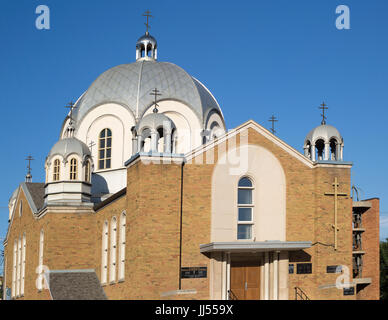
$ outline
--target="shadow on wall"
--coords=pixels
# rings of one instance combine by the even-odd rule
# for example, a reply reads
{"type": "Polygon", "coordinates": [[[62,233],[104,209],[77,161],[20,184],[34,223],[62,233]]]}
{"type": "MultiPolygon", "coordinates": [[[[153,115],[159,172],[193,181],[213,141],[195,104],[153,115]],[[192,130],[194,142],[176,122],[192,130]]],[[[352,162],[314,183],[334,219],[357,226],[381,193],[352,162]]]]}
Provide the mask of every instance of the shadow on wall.
{"type": "Polygon", "coordinates": [[[302,250],[297,250],[299,251],[291,252],[290,253],[289,257],[289,261],[290,263],[303,262],[311,262],[311,255],[302,250]]]}
{"type": "Polygon", "coordinates": [[[91,181],[92,185],[91,191],[92,195],[93,202],[98,202],[101,200],[101,196],[109,193],[108,185],[104,177],[98,174],[94,173],[93,172],[91,181]]]}

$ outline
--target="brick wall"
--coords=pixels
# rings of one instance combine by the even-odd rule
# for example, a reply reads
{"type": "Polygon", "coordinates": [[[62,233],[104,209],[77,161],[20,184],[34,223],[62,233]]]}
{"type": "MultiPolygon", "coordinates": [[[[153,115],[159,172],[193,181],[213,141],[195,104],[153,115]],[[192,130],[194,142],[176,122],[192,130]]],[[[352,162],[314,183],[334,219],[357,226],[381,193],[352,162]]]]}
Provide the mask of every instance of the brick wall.
{"type": "Polygon", "coordinates": [[[371,278],[373,283],[366,285],[358,285],[357,299],[362,300],[378,300],[380,297],[380,285],[379,281],[380,269],[379,234],[379,198],[373,198],[365,201],[371,202],[372,206],[362,214],[362,227],[366,230],[362,234],[362,245],[365,252],[363,259],[363,267],[362,278],[371,278]]]}
{"type": "MultiPolygon", "coordinates": [[[[104,220],[110,222],[114,215],[119,223],[121,212],[126,211],[126,256],[124,281],[105,285],[104,289],[109,299],[210,299],[210,258],[200,253],[199,246],[210,242],[211,218],[211,204],[213,164],[206,164],[207,156],[217,161],[219,150],[227,150],[227,143],[222,143],[206,154],[199,155],[183,167],[183,198],[181,198],[181,163],[163,164],[146,164],[141,161],[133,162],[127,170],[127,193],[93,213],[49,213],[37,221],[26,204],[22,218],[16,215],[11,227],[6,251],[7,261],[7,286],[11,287],[12,273],[12,252],[14,239],[25,231],[27,237],[26,299],[50,298],[45,292],[39,294],[35,287],[35,269],[38,264],[39,231],[45,229],[44,263],[52,269],[96,269],[97,277],[101,277],[102,231],[104,220]],[[178,290],[179,280],[181,204],[182,208],[182,267],[208,267],[208,277],[197,279],[181,279],[182,290],[196,290],[198,294],[161,296],[168,292],[178,290]]],[[[311,299],[355,299],[355,296],[343,296],[343,291],[333,287],[339,274],[328,274],[325,269],[329,265],[345,265],[352,271],[352,205],[350,197],[350,169],[346,167],[328,167],[310,168],[255,130],[250,128],[247,142],[265,147],[279,159],[286,176],[287,241],[311,241],[315,245],[308,250],[290,253],[290,263],[295,264],[295,273],[289,276],[289,298],[294,300],[294,287],[300,286],[311,299]],[[334,251],[334,198],[324,194],[334,190],[332,184],[337,176],[339,184],[339,192],[348,193],[347,197],[340,197],[338,204],[338,249],[334,251]],[[306,275],[296,274],[296,263],[312,262],[312,274],[306,275]]],[[[372,218],[364,243],[370,241],[370,267],[365,266],[365,272],[371,272],[371,277],[377,274],[377,269],[372,267],[378,256],[376,252],[376,233],[378,238],[378,223],[375,219],[379,204],[374,202],[373,209],[363,222],[368,224],[368,216],[372,218]]],[[[374,293],[360,293],[371,298],[377,289],[374,285],[374,293]]],[[[118,230],[117,243],[121,240],[118,230]]],[[[241,139],[237,134],[237,146],[241,139]]],[[[117,260],[119,263],[119,252],[117,247],[117,260]]],[[[22,194],[23,204],[27,202],[22,194]]]]}

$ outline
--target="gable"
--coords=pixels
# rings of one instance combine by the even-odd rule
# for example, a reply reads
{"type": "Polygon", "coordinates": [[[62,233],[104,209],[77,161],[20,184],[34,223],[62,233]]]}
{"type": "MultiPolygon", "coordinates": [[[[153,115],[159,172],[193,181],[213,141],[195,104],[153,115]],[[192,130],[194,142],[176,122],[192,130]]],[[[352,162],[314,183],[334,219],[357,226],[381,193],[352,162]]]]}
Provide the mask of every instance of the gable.
{"type": "Polygon", "coordinates": [[[199,156],[213,148],[230,139],[234,138],[238,135],[249,135],[249,129],[253,130],[262,136],[281,149],[296,160],[300,162],[307,167],[312,168],[316,165],[313,162],[295,149],[254,121],[250,120],[245,123],[234,129],[229,131],[222,136],[202,146],[197,148],[190,152],[185,155],[187,160],[190,161],[196,157],[199,156]]]}

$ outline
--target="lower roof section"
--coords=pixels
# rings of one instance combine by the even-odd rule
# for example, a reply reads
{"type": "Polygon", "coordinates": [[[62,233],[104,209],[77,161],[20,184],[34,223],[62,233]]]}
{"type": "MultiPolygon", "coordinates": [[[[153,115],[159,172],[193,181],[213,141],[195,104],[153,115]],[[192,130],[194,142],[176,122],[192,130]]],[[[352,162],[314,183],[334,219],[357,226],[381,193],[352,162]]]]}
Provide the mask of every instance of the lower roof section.
{"type": "Polygon", "coordinates": [[[312,244],[310,241],[299,241],[295,242],[285,241],[274,241],[248,242],[237,241],[233,242],[214,242],[200,245],[200,253],[215,252],[254,252],[277,251],[285,251],[300,250],[310,248],[312,244]]]}
{"type": "Polygon", "coordinates": [[[106,300],[107,298],[94,269],[86,269],[84,270],[50,270],[45,275],[47,280],[50,293],[53,300],[106,300]]]}

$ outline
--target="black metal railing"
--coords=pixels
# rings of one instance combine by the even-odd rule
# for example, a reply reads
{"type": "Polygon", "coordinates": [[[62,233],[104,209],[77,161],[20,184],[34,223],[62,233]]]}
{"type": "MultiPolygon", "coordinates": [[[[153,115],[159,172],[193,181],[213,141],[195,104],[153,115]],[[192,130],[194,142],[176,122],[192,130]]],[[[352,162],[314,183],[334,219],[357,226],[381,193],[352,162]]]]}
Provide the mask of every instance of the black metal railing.
{"type": "Polygon", "coordinates": [[[228,300],[238,300],[237,296],[234,294],[232,290],[228,290],[228,300]]]}
{"type": "Polygon", "coordinates": [[[299,287],[295,287],[295,300],[310,300],[306,293],[299,287]]]}

